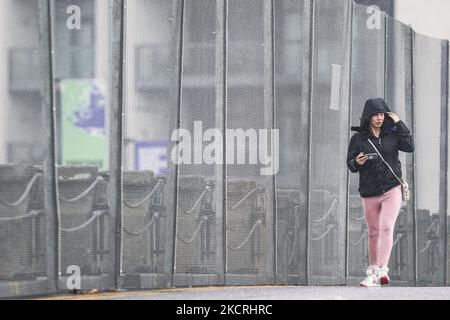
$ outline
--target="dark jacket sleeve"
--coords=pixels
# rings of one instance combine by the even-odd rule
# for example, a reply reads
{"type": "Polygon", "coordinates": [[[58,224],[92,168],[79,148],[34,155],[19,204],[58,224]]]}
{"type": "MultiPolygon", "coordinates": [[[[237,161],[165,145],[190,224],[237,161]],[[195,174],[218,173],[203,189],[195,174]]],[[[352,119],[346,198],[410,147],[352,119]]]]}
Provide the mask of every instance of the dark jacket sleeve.
{"type": "Polygon", "coordinates": [[[350,171],[354,173],[359,172],[364,166],[365,165],[361,166],[356,162],[356,157],[360,152],[357,141],[357,134],[356,134],[352,136],[352,137],[349,144],[347,158],[347,166],[350,171]]]}
{"type": "Polygon", "coordinates": [[[398,142],[398,150],[405,152],[411,153],[414,152],[414,143],[413,138],[409,129],[404,122],[400,120],[400,121],[396,123],[396,126],[398,130],[399,139],[398,142]]]}

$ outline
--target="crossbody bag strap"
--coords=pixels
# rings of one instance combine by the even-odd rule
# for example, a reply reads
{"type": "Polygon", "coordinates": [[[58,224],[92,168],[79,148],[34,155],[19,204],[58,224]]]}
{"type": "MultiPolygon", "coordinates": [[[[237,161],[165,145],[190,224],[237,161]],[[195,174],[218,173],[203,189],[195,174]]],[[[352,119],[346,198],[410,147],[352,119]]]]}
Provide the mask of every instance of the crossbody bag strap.
{"type": "Polygon", "coordinates": [[[382,160],[388,167],[393,174],[399,182],[403,185],[403,181],[399,178],[398,177],[393,170],[390,165],[386,162],[381,154],[369,138],[368,140],[382,160]]]}

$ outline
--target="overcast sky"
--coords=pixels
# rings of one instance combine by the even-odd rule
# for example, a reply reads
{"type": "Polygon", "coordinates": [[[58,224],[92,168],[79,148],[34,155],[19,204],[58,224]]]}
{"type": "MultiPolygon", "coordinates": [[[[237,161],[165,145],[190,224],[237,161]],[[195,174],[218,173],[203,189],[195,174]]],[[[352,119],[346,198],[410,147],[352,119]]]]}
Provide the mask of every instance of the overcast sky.
{"type": "Polygon", "coordinates": [[[395,0],[395,17],[401,21],[412,26],[416,32],[437,38],[450,39],[450,0],[395,0]]]}

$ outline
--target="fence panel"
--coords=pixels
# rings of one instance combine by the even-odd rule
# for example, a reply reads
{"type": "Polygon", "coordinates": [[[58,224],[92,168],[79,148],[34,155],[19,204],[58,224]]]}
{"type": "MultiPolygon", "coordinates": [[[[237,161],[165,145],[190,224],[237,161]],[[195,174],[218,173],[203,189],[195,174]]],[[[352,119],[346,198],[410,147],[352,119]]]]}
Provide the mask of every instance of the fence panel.
{"type": "Polygon", "coordinates": [[[47,238],[47,223],[52,221],[53,212],[46,205],[44,189],[48,187],[48,171],[46,165],[50,160],[47,122],[50,114],[48,91],[49,78],[48,59],[48,39],[42,32],[48,32],[45,19],[48,7],[37,1],[20,2],[7,0],[0,3],[0,69],[3,70],[0,80],[0,152],[0,296],[22,296],[46,293],[51,290],[48,278],[56,275],[46,272],[52,268],[52,262],[46,262],[54,257],[47,253],[47,240],[51,246],[52,237],[47,238]]]}
{"type": "MultiPolygon", "coordinates": [[[[386,78],[386,93],[385,98],[392,111],[397,114],[413,132],[413,116],[412,107],[413,101],[412,90],[413,86],[412,71],[412,32],[411,28],[391,17],[386,17],[386,78]]],[[[403,204],[398,217],[394,233],[394,241],[389,266],[391,280],[401,285],[409,285],[413,286],[415,283],[415,230],[414,225],[415,221],[414,200],[413,199],[403,204]]],[[[408,153],[400,152],[399,156],[402,164],[402,172],[408,183],[412,194],[414,193],[414,161],[415,153],[408,153]]]]}
{"type": "Polygon", "coordinates": [[[217,81],[223,82],[217,73],[216,48],[221,45],[223,51],[223,43],[217,44],[224,31],[218,28],[217,12],[224,9],[216,1],[200,0],[187,0],[185,4],[185,21],[183,37],[183,72],[181,86],[182,91],[180,116],[181,120],[180,128],[183,132],[183,142],[190,151],[179,165],[178,177],[176,253],[176,271],[174,281],[175,286],[220,284],[220,280],[216,276],[222,272],[218,267],[220,262],[216,254],[217,246],[223,236],[223,230],[217,231],[216,225],[220,216],[216,215],[215,208],[216,187],[223,180],[217,176],[215,162],[208,158],[212,155],[208,150],[213,146],[212,141],[216,147],[215,152],[222,152],[223,144],[220,136],[213,136],[220,141],[213,141],[211,136],[207,137],[207,132],[212,133],[211,129],[220,129],[221,124],[216,121],[218,114],[223,106],[214,107],[217,99],[217,81]]]}
{"type": "MultiPolygon", "coordinates": [[[[385,35],[386,31],[385,16],[384,12],[373,12],[363,5],[355,4],[353,12],[352,35],[352,66],[351,91],[352,97],[351,122],[353,126],[359,126],[365,102],[369,98],[384,97],[385,61],[385,35]]],[[[362,206],[362,200],[358,192],[359,182],[359,174],[350,174],[349,183],[348,252],[348,271],[349,283],[358,283],[361,277],[365,277],[365,271],[369,264],[368,255],[368,230],[362,206]]],[[[356,133],[351,132],[350,136],[356,133]]]]}
{"type": "Polygon", "coordinates": [[[446,107],[442,102],[442,82],[447,81],[442,78],[443,67],[447,65],[442,61],[443,49],[441,40],[414,33],[414,111],[416,154],[416,178],[417,246],[417,258],[418,284],[423,286],[442,285],[444,280],[444,253],[442,232],[445,219],[445,210],[442,206],[442,201],[445,196],[445,190],[441,184],[440,175],[442,166],[446,165],[445,154],[445,149],[441,148],[441,139],[447,139],[440,134],[446,125],[441,125],[441,117],[446,107]]]}
{"type": "Polygon", "coordinates": [[[307,210],[307,192],[308,134],[309,113],[308,104],[301,102],[308,98],[309,90],[309,63],[308,54],[309,50],[310,14],[310,1],[298,0],[283,0],[274,2],[275,6],[274,16],[275,60],[275,128],[279,130],[279,143],[281,147],[279,155],[279,170],[276,176],[277,241],[277,282],[287,284],[298,284],[305,283],[305,269],[307,210]]]}
{"type": "Polygon", "coordinates": [[[67,277],[77,270],[81,271],[81,289],[98,288],[107,288],[114,276],[111,272],[108,261],[110,255],[108,250],[110,218],[107,203],[106,188],[108,181],[106,172],[109,168],[109,142],[107,134],[109,127],[110,97],[110,60],[104,58],[110,56],[109,35],[110,7],[103,1],[89,1],[81,0],[73,1],[52,1],[52,21],[54,37],[54,70],[53,74],[57,127],[57,169],[59,216],[58,230],[59,236],[58,248],[59,258],[58,270],[60,279],[59,286],[61,290],[66,288],[67,277]]]}
{"type": "Polygon", "coordinates": [[[314,2],[313,56],[312,103],[310,159],[309,231],[308,248],[309,271],[308,278],[310,284],[345,284],[345,275],[346,199],[347,169],[345,163],[348,139],[349,107],[350,36],[351,6],[348,1],[335,1],[321,0],[314,2]]]}
{"type": "Polygon", "coordinates": [[[165,287],[170,285],[173,271],[173,242],[175,210],[174,202],[176,190],[176,168],[170,159],[172,146],[171,134],[178,125],[179,95],[179,58],[180,32],[182,1],[150,0],[126,1],[125,26],[124,83],[123,184],[123,200],[121,277],[125,288],[146,288],[165,287]]]}
{"type": "Polygon", "coordinates": [[[226,129],[234,131],[226,139],[226,230],[226,283],[271,283],[273,275],[273,240],[270,235],[273,234],[273,202],[269,199],[273,194],[272,177],[262,175],[263,166],[253,156],[258,154],[255,149],[262,142],[260,129],[268,129],[268,137],[272,126],[267,125],[270,121],[266,114],[271,112],[272,105],[270,101],[272,88],[266,84],[268,74],[267,70],[272,67],[270,59],[267,55],[271,45],[267,40],[266,26],[271,24],[268,6],[271,1],[248,1],[230,0],[228,4],[227,45],[227,60],[226,129]],[[246,149],[240,149],[244,144],[246,149]],[[238,143],[238,148],[234,147],[238,143]]]}

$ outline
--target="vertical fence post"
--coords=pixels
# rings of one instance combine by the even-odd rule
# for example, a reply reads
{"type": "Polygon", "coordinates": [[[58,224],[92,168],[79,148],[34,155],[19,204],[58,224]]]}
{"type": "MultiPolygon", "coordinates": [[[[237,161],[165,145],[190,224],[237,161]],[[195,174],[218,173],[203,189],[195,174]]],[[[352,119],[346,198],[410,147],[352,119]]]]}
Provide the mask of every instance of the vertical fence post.
{"type": "Polygon", "coordinates": [[[384,73],[384,77],[383,96],[386,101],[388,100],[388,68],[389,64],[388,61],[389,55],[388,51],[389,49],[388,47],[389,39],[391,36],[389,33],[389,17],[388,13],[384,12],[384,20],[383,18],[385,31],[384,38],[384,67],[383,71],[384,73]]]}
{"type": "MultiPolygon", "coordinates": [[[[302,3],[302,12],[303,14],[302,31],[301,39],[303,48],[301,81],[302,85],[301,91],[300,112],[301,112],[300,117],[301,121],[299,129],[300,133],[308,137],[307,140],[306,149],[302,158],[304,160],[308,163],[310,158],[309,149],[310,114],[311,90],[311,70],[312,57],[311,52],[312,30],[312,18],[311,14],[312,10],[312,1],[308,0],[304,0],[302,3]]],[[[306,284],[307,282],[306,278],[308,261],[308,228],[309,194],[309,182],[308,178],[309,172],[309,164],[307,168],[300,173],[300,181],[305,180],[300,187],[301,194],[299,199],[299,210],[306,210],[301,213],[306,216],[300,221],[305,222],[305,231],[304,246],[300,249],[299,253],[300,260],[298,264],[298,274],[304,276],[299,278],[298,284],[306,284]],[[303,252],[304,257],[300,256],[303,252]],[[302,173],[306,176],[301,175],[302,173]],[[301,196],[303,196],[303,201],[301,196]]]]}
{"type": "Polygon", "coordinates": [[[112,81],[110,123],[110,137],[109,141],[110,147],[110,167],[109,204],[110,219],[109,238],[111,279],[114,287],[120,288],[121,284],[122,264],[122,241],[121,237],[122,223],[122,176],[123,172],[122,163],[123,118],[123,79],[125,40],[124,42],[125,30],[125,0],[112,0],[112,59],[111,63],[112,69],[112,81]]]}
{"type": "MultiPolygon", "coordinates": [[[[407,235],[408,239],[407,252],[412,253],[407,255],[407,268],[408,272],[407,277],[409,284],[415,284],[416,280],[416,266],[416,228],[415,224],[416,211],[414,189],[415,191],[415,153],[411,154],[406,156],[406,180],[409,181],[409,186],[411,190],[411,200],[406,203],[406,209],[408,213],[407,224],[407,230],[412,231],[412,235],[407,235]]],[[[412,133],[414,136],[414,132],[413,97],[413,54],[412,29],[402,25],[401,29],[404,48],[403,57],[405,74],[404,75],[405,87],[404,91],[405,103],[405,121],[409,124],[412,129],[412,133]]],[[[392,25],[392,29],[394,29],[394,25],[392,25]]]]}
{"type": "Polygon", "coordinates": [[[310,229],[311,194],[311,183],[312,161],[311,162],[312,154],[312,100],[313,102],[312,88],[314,65],[314,41],[315,7],[313,0],[305,0],[305,6],[304,11],[305,15],[305,21],[308,21],[309,27],[304,29],[304,33],[308,33],[304,38],[309,47],[308,54],[307,53],[308,68],[305,68],[304,76],[302,76],[308,80],[304,83],[309,87],[305,91],[304,98],[302,104],[307,106],[308,114],[308,144],[307,179],[307,192],[306,196],[307,200],[306,224],[306,228],[305,259],[305,285],[309,285],[309,251],[310,229]]]}
{"type": "MultiPolygon", "coordinates": [[[[274,62],[273,23],[273,0],[265,0],[264,3],[264,128],[272,131],[274,127],[274,62]]],[[[274,190],[275,174],[264,177],[265,192],[266,216],[266,223],[267,227],[266,240],[267,249],[266,256],[266,269],[264,278],[273,283],[276,272],[276,257],[275,253],[276,249],[276,197],[274,197],[274,190]]],[[[273,139],[273,135],[269,135],[271,143],[264,147],[274,146],[273,139]]],[[[274,151],[272,147],[272,156],[274,151]]],[[[276,158],[272,160],[278,161],[276,158]]]]}
{"type": "Polygon", "coordinates": [[[227,141],[226,132],[228,125],[228,55],[228,11],[229,5],[228,0],[224,0],[224,26],[223,30],[224,36],[224,90],[223,94],[224,100],[223,104],[224,106],[224,115],[223,152],[223,161],[224,165],[223,180],[223,205],[224,203],[223,210],[223,244],[224,262],[225,285],[229,284],[228,283],[227,279],[228,267],[228,251],[227,244],[228,238],[227,227],[228,203],[227,199],[228,195],[228,183],[227,176],[228,178],[227,155],[227,141]]]}
{"type": "MultiPolygon", "coordinates": [[[[279,152],[276,153],[273,151],[279,149],[279,145],[277,146],[274,144],[280,142],[275,140],[274,130],[278,128],[276,124],[275,101],[276,94],[275,83],[275,34],[276,30],[275,23],[275,11],[274,0],[271,0],[269,6],[270,20],[267,21],[270,23],[270,52],[269,50],[271,64],[270,85],[270,96],[271,107],[268,111],[270,117],[271,116],[270,130],[270,149],[272,157],[272,168],[279,168],[279,152]]],[[[271,220],[273,224],[272,228],[273,232],[272,238],[273,240],[272,250],[273,250],[271,259],[272,259],[273,270],[272,283],[277,284],[278,257],[277,253],[278,247],[278,233],[277,235],[278,216],[277,207],[278,209],[276,188],[277,184],[277,173],[274,172],[270,180],[271,189],[270,193],[272,197],[272,212],[273,216],[271,220]]]]}
{"type": "Polygon", "coordinates": [[[447,253],[446,239],[447,237],[447,188],[448,152],[447,148],[448,144],[448,53],[448,40],[442,40],[441,43],[441,116],[440,153],[440,167],[439,210],[439,258],[438,264],[444,269],[439,276],[439,282],[444,286],[446,285],[447,253]]]}
{"type": "MultiPolygon", "coordinates": [[[[351,133],[350,127],[352,120],[353,99],[352,98],[353,91],[352,90],[352,78],[353,48],[353,40],[354,28],[356,25],[355,20],[356,8],[355,10],[356,3],[352,1],[350,12],[350,51],[349,74],[349,103],[348,120],[349,126],[348,133],[349,141],[351,133]]],[[[344,279],[346,286],[348,283],[348,275],[349,241],[349,228],[350,210],[349,197],[350,175],[347,169],[346,180],[346,205],[345,228],[345,259],[344,264],[345,266],[344,275],[344,279]]]]}
{"type": "MultiPolygon", "coordinates": [[[[450,249],[449,244],[450,222],[448,210],[449,188],[448,184],[449,182],[448,174],[449,172],[449,149],[448,151],[449,145],[449,130],[448,126],[450,122],[450,112],[447,111],[447,145],[445,146],[446,150],[447,158],[447,170],[445,174],[447,178],[446,185],[446,194],[445,196],[447,201],[445,211],[446,214],[445,221],[446,228],[445,239],[445,286],[450,286],[450,268],[449,251],[450,249]]],[[[446,58],[447,70],[447,104],[449,104],[450,94],[450,81],[449,77],[450,73],[450,42],[447,40],[447,54],[446,58]]]]}
{"type": "Polygon", "coordinates": [[[56,128],[55,105],[53,82],[53,47],[51,5],[51,0],[39,0],[38,4],[39,18],[40,57],[41,75],[41,89],[43,126],[45,134],[46,156],[44,162],[44,180],[46,220],[46,248],[48,289],[49,293],[58,291],[59,263],[59,254],[58,245],[59,239],[58,226],[59,220],[58,215],[57,192],[56,151],[56,128]]]}
{"type": "MultiPolygon", "coordinates": [[[[215,55],[216,67],[215,65],[216,89],[215,116],[215,126],[219,131],[223,133],[222,142],[223,150],[225,150],[225,126],[226,94],[226,70],[227,66],[226,53],[226,43],[227,16],[226,12],[227,8],[227,0],[217,0],[216,9],[216,48],[215,55]]],[[[226,155],[223,151],[222,158],[222,164],[215,164],[215,193],[216,237],[215,241],[216,245],[216,271],[219,277],[219,284],[226,284],[225,274],[226,236],[226,225],[224,199],[224,191],[226,190],[225,181],[225,163],[226,155]]]]}
{"type": "MultiPolygon", "coordinates": [[[[418,275],[417,260],[418,259],[417,252],[417,190],[416,185],[417,180],[416,173],[416,157],[413,155],[412,175],[414,188],[412,194],[412,204],[414,212],[413,219],[413,268],[414,286],[417,286],[418,279],[418,275]]],[[[415,136],[416,127],[415,122],[415,94],[416,90],[415,85],[415,76],[414,72],[415,60],[415,32],[411,29],[410,39],[411,41],[411,52],[410,56],[411,64],[411,82],[412,86],[411,91],[411,121],[413,129],[413,133],[414,141],[416,141],[415,136]]]]}
{"type": "MultiPolygon", "coordinates": [[[[174,6],[176,6],[175,13],[176,17],[174,17],[177,22],[172,40],[175,44],[175,48],[172,55],[171,60],[174,65],[174,71],[172,74],[170,89],[170,103],[169,107],[174,111],[170,113],[170,122],[169,126],[171,130],[180,128],[180,112],[182,96],[181,92],[182,88],[183,62],[183,42],[185,14],[185,0],[178,1],[174,0],[174,6]]],[[[167,188],[167,195],[168,199],[167,206],[165,261],[165,272],[169,277],[170,286],[174,286],[174,275],[176,272],[177,224],[178,179],[178,154],[176,154],[175,164],[169,158],[168,165],[167,188]]],[[[176,145],[176,142],[172,141],[169,144],[169,155],[176,145]]],[[[177,141],[180,137],[176,137],[177,141]]],[[[168,136],[171,136],[171,131],[168,136]]]]}
{"type": "MultiPolygon", "coordinates": [[[[272,69],[271,80],[271,92],[272,96],[271,100],[272,106],[270,114],[272,117],[272,122],[270,126],[271,131],[280,129],[277,127],[276,108],[276,99],[275,76],[275,54],[276,38],[275,9],[275,4],[274,0],[271,0],[270,7],[270,49],[272,69]]],[[[273,238],[273,284],[278,284],[278,209],[277,184],[277,173],[274,171],[271,182],[272,186],[273,206],[272,204],[273,216],[272,220],[273,226],[272,228],[273,232],[272,240],[273,238]]],[[[274,135],[270,134],[272,161],[272,167],[279,168],[279,152],[273,157],[275,144],[273,140],[274,135]],[[273,165],[275,161],[277,164],[273,165]]]]}

